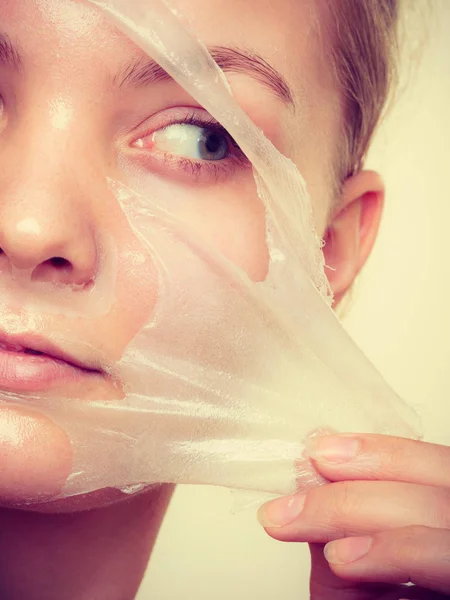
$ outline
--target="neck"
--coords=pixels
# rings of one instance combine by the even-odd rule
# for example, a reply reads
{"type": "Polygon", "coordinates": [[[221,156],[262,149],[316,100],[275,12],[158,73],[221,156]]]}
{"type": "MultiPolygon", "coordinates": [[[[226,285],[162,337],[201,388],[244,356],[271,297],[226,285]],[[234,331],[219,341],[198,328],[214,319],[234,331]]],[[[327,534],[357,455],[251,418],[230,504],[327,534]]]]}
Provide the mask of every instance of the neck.
{"type": "Polygon", "coordinates": [[[134,599],[144,575],[161,523],[173,490],[171,486],[164,486],[116,504],[103,508],[69,514],[44,514],[6,509],[0,509],[0,597],[4,600],[42,600],[91,600],[95,598],[107,598],[111,600],[130,600],[134,599]]]}

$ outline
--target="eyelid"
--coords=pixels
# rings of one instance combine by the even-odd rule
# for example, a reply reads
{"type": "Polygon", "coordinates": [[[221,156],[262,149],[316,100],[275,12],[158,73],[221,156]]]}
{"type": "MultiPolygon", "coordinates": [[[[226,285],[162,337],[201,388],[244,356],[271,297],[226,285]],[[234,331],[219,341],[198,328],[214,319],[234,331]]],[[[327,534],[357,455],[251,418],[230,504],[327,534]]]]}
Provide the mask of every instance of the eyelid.
{"type": "Polygon", "coordinates": [[[141,123],[129,137],[128,146],[135,158],[147,170],[178,179],[181,175],[185,181],[188,177],[193,183],[216,183],[221,180],[231,177],[236,170],[250,167],[251,163],[224,127],[218,122],[204,109],[197,107],[178,107],[163,111],[141,123]],[[229,157],[219,161],[210,161],[194,159],[165,153],[152,152],[150,148],[146,149],[144,145],[137,143],[141,140],[151,137],[153,133],[163,130],[173,125],[183,123],[223,133],[229,139],[231,152],[229,157]]]}
{"type": "Polygon", "coordinates": [[[163,110],[141,122],[141,124],[134,128],[133,132],[128,136],[131,140],[130,145],[139,138],[146,137],[157,131],[161,130],[171,125],[185,122],[189,120],[193,121],[197,120],[212,126],[221,126],[207,111],[199,107],[187,106],[180,106],[163,110]]]}
{"type": "Polygon", "coordinates": [[[242,160],[246,159],[245,155],[226,129],[216,121],[203,121],[192,116],[188,116],[182,121],[177,121],[166,125],[156,130],[154,130],[144,135],[142,135],[133,142],[133,147],[143,149],[145,150],[145,145],[143,144],[143,140],[150,137],[153,143],[155,134],[163,132],[173,126],[178,125],[185,125],[207,130],[226,137],[229,144],[230,153],[237,153],[241,156],[242,160]]]}
{"type": "Polygon", "coordinates": [[[172,125],[179,124],[189,124],[203,128],[210,129],[219,132],[228,137],[235,152],[238,152],[243,160],[247,160],[239,146],[225,128],[204,109],[200,107],[184,106],[186,107],[178,107],[162,111],[156,115],[144,121],[137,129],[145,128],[146,131],[137,135],[134,133],[130,146],[132,146],[140,139],[148,137],[153,133],[164,129],[172,125]],[[145,127],[146,123],[149,126],[145,127]]]}

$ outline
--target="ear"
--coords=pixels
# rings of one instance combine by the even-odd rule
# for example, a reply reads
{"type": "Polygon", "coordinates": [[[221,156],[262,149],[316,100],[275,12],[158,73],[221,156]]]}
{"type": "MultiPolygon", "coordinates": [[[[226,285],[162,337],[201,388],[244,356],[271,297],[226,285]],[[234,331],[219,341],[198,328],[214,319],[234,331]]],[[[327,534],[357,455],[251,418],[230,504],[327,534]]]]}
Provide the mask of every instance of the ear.
{"type": "Polygon", "coordinates": [[[384,203],[384,184],[380,176],[372,171],[362,171],[347,179],[338,202],[330,217],[324,237],[325,244],[324,249],[327,276],[334,294],[334,306],[338,305],[349,289],[368,258],[375,242],[381,220],[384,203]]]}

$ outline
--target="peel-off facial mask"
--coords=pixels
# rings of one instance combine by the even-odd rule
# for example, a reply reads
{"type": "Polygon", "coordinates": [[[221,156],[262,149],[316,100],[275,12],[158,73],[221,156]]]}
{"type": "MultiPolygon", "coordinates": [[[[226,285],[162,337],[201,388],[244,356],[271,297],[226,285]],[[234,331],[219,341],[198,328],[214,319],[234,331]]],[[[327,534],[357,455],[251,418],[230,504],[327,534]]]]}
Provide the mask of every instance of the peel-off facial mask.
{"type": "Polygon", "coordinates": [[[69,437],[73,453],[73,469],[59,497],[63,498],[109,487],[132,493],[152,484],[168,482],[210,484],[286,495],[324,482],[303,454],[306,437],[320,430],[371,432],[419,438],[420,424],[414,411],[400,400],[345,332],[330,307],[331,295],[324,273],[324,258],[314,226],[313,213],[305,183],[293,163],[280,154],[234,100],[226,79],[203,45],[189,32],[175,11],[158,0],[91,0],[228,131],[250,161],[254,178],[249,186],[236,187],[231,196],[248,208],[245,235],[241,236],[239,222],[231,239],[208,228],[211,202],[226,215],[222,185],[206,189],[167,180],[157,173],[135,178],[124,170],[123,180],[108,182],[146,256],[150,256],[155,272],[155,298],[148,321],[110,371],[121,384],[124,397],[115,401],[48,400],[3,394],[4,402],[31,407],[53,420],[69,437]],[[245,260],[235,249],[244,248],[245,260]]]}

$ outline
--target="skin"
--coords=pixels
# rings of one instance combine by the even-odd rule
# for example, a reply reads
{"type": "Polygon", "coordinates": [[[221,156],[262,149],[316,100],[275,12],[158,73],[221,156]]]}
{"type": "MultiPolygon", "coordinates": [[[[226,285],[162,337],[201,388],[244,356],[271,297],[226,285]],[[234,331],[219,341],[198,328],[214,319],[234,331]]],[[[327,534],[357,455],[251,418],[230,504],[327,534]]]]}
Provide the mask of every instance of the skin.
{"type": "Polygon", "coordinates": [[[335,598],[364,600],[381,599],[417,598],[428,600],[448,598],[450,593],[449,475],[450,449],[444,446],[388,436],[339,434],[334,436],[323,436],[317,446],[310,445],[309,454],[319,472],[333,483],[301,495],[276,500],[260,508],[259,519],[273,538],[284,541],[309,542],[312,558],[311,599],[335,598]],[[415,583],[415,588],[403,587],[408,582],[415,583]]]}
{"type": "MultiPolygon", "coordinates": [[[[264,279],[268,261],[264,230],[264,211],[257,197],[250,166],[241,160],[215,177],[203,162],[200,177],[193,178],[172,155],[170,160],[149,141],[149,134],[168,125],[168,114],[186,117],[186,108],[205,119],[204,111],[173,82],[164,81],[142,88],[112,88],[111,81],[128,60],[143,58],[138,49],[88,5],[67,0],[4,0],[0,7],[1,30],[22,49],[22,68],[1,65],[0,172],[0,274],[3,286],[13,285],[18,271],[23,275],[19,297],[28,302],[37,292],[32,282],[85,286],[107,271],[109,256],[117,256],[116,302],[104,313],[73,318],[53,311],[31,315],[24,325],[19,300],[8,316],[17,331],[38,323],[40,335],[58,339],[83,362],[95,361],[104,372],[88,379],[40,391],[43,398],[120,399],[124,395],[120,385],[105,372],[119,359],[128,343],[151,316],[157,297],[155,266],[139,244],[106,183],[108,178],[145,183],[153,172],[191,201],[177,208],[203,238],[257,281],[264,279]],[[99,241],[107,258],[99,261],[99,241]],[[141,260],[139,270],[133,262],[137,255],[141,260]]],[[[337,307],[370,254],[378,230],[385,192],[379,175],[361,171],[344,183],[340,197],[333,197],[332,165],[340,144],[340,98],[318,39],[317,24],[327,16],[321,1],[263,0],[178,0],[177,5],[207,45],[245,47],[264,58],[289,84],[295,108],[247,73],[227,74],[235,95],[244,109],[280,150],[299,166],[312,196],[318,233],[326,239],[325,256],[337,307]]],[[[2,599],[133,598],[138,588],[172,492],[172,486],[162,486],[126,500],[118,491],[104,490],[76,499],[34,504],[28,512],[10,507],[37,497],[56,495],[71,469],[70,445],[64,433],[43,417],[17,409],[1,409],[0,430],[32,432],[20,440],[2,440],[1,500],[0,589],[2,599]]],[[[405,574],[431,590],[437,578],[443,592],[450,590],[449,578],[440,573],[435,548],[449,549],[443,503],[448,483],[444,475],[449,459],[447,448],[376,436],[364,439],[361,464],[316,465],[334,483],[309,493],[318,501],[306,503],[306,512],[284,528],[266,527],[269,534],[279,539],[310,542],[313,561],[311,588],[313,597],[364,598],[376,597],[373,586],[354,582],[382,582],[387,593],[405,574]],[[376,542],[366,562],[337,566],[325,560],[321,546],[331,539],[347,539],[363,533],[375,534],[376,542]],[[406,538],[419,549],[401,557],[394,541],[406,538]],[[377,502],[370,515],[362,498],[389,498],[390,502],[377,502]],[[405,523],[395,506],[410,506],[411,522],[405,523]],[[387,571],[388,557],[394,555],[399,568],[387,571]],[[436,519],[430,522],[430,497],[436,502],[436,519]],[[428,464],[434,463],[433,476],[425,470],[428,464]]],[[[260,514],[263,522],[274,518],[269,507],[260,514]]],[[[51,289],[56,306],[60,291],[51,289]]]]}

